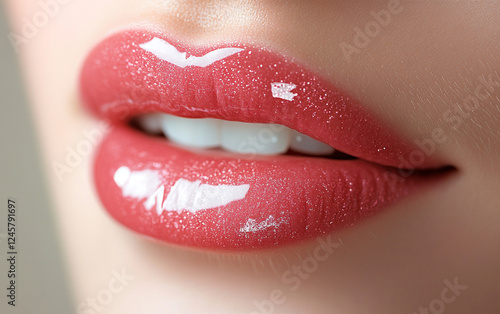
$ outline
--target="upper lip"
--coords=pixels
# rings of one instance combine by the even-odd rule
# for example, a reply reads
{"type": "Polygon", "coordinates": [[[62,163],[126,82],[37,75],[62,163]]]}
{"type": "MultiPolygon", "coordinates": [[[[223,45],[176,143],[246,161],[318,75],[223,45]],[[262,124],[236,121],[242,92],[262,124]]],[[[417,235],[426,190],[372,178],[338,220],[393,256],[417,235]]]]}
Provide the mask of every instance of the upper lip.
{"type": "MultiPolygon", "coordinates": [[[[343,152],[368,161],[401,169],[415,148],[411,143],[402,140],[358,103],[330,83],[294,62],[267,49],[239,44],[227,44],[209,47],[190,47],[184,44],[167,38],[159,32],[129,31],[117,34],[95,47],[82,69],[81,90],[84,103],[97,116],[113,121],[125,121],[137,115],[149,112],[162,112],[190,118],[213,118],[244,122],[281,124],[317,139],[343,152]],[[163,49],[177,54],[177,58],[161,57],[146,45],[154,41],[164,45],[163,49]],[[271,86],[276,83],[285,83],[285,97],[273,97],[271,86]],[[214,55],[208,63],[206,55],[214,55]],[[125,45],[115,43],[131,43],[125,45]]],[[[411,167],[419,169],[436,168],[443,165],[434,158],[427,157],[423,162],[411,167]]]]}

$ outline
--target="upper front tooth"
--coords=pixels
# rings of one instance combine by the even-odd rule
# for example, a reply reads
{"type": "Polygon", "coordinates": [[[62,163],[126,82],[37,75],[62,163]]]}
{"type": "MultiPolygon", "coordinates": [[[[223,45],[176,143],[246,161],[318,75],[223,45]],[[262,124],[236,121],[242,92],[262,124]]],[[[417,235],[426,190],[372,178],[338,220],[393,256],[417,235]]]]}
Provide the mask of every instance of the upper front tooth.
{"type": "Polygon", "coordinates": [[[228,151],[239,153],[252,153],[264,155],[273,155],[287,152],[290,141],[291,130],[283,126],[274,124],[247,123],[230,121],[221,121],[221,146],[228,151]]]}
{"type": "Polygon", "coordinates": [[[297,152],[304,153],[312,155],[328,155],[333,154],[335,150],[330,146],[326,144],[316,140],[308,136],[298,132],[294,130],[292,134],[290,149],[297,152]]]}
{"type": "Polygon", "coordinates": [[[155,113],[148,113],[150,114],[145,114],[138,117],[137,118],[137,122],[140,127],[145,131],[151,134],[157,134],[162,133],[161,122],[161,114],[155,113]]]}
{"type": "Polygon", "coordinates": [[[171,140],[176,143],[191,147],[206,148],[212,148],[220,145],[220,121],[215,119],[208,118],[196,119],[183,118],[167,114],[161,114],[161,123],[164,134],[171,140]]]}
{"type": "Polygon", "coordinates": [[[139,125],[149,133],[159,133],[159,129],[173,142],[190,147],[211,148],[222,146],[225,150],[238,153],[246,153],[266,155],[285,154],[289,147],[292,151],[313,155],[329,155],[335,152],[334,148],[310,137],[281,125],[273,124],[249,123],[220,120],[208,118],[196,119],[184,118],[166,114],[147,114],[138,118],[139,125]]]}

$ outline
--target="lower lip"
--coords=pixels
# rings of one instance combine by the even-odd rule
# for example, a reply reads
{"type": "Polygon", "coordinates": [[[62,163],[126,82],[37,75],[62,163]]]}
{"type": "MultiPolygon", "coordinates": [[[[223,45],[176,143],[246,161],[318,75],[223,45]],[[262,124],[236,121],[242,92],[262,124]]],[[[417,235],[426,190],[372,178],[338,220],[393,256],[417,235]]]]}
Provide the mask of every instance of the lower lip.
{"type": "Polygon", "coordinates": [[[105,207],[113,217],[127,227],[140,233],[166,242],[194,247],[224,250],[250,250],[270,248],[306,240],[352,225],[382,210],[403,197],[431,183],[436,176],[414,175],[403,180],[393,170],[360,160],[333,160],[292,156],[262,156],[246,157],[213,150],[195,152],[173,145],[163,138],[149,136],[126,126],[118,125],[104,140],[97,152],[94,173],[98,193],[105,207]]]}

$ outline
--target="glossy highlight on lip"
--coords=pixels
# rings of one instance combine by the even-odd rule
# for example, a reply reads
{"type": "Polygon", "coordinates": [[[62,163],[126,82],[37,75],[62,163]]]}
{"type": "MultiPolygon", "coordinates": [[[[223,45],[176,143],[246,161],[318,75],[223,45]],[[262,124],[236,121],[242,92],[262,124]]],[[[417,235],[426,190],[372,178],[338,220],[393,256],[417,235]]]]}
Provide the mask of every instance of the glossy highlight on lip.
{"type": "Polygon", "coordinates": [[[201,67],[207,67],[218,61],[223,60],[228,57],[244,50],[241,48],[222,48],[213,50],[202,56],[198,57],[192,55],[186,58],[186,52],[180,52],[172,45],[166,41],[154,36],[154,39],[138,46],[145,50],[152,53],[160,59],[182,68],[190,66],[201,67]]]}
{"type": "Polygon", "coordinates": [[[193,182],[183,179],[182,178],[176,181],[165,199],[163,199],[165,187],[160,184],[159,173],[151,170],[133,171],[126,167],[121,167],[114,173],[114,181],[122,190],[123,197],[131,197],[140,200],[146,198],[143,204],[146,209],[150,210],[154,207],[158,215],[161,215],[163,211],[181,211],[186,210],[195,213],[200,210],[206,210],[226,205],[231,202],[243,199],[246,195],[250,187],[248,184],[242,185],[217,185],[201,184],[200,180],[193,182]]]}
{"type": "MultiPolygon", "coordinates": [[[[114,218],[132,230],[171,243],[214,249],[243,250],[268,248],[309,239],[353,224],[380,211],[404,196],[434,181],[432,176],[416,174],[406,179],[398,177],[396,168],[415,148],[399,139],[355,101],[293,60],[266,49],[240,45],[222,45],[215,47],[189,47],[156,31],[130,30],[113,35],[97,45],[87,58],[81,73],[81,90],[84,105],[98,117],[111,121],[116,127],[104,140],[97,152],[94,174],[97,190],[105,207],[114,218]],[[132,117],[151,112],[161,112],[192,118],[212,118],[253,123],[276,123],[294,129],[360,159],[356,160],[336,160],[299,156],[249,156],[213,150],[195,151],[170,143],[164,138],[154,137],[133,129],[126,124],[132,117]]],[[[419,168],[433,168],[440,164],[428,158],[419,168]]]]}

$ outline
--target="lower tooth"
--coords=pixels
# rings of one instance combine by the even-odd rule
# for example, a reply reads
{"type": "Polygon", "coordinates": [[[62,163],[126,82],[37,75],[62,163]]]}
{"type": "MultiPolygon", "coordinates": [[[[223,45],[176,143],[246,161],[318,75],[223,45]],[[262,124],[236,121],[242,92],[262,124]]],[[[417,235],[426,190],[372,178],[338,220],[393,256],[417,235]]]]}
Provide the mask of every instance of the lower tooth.
{"type": "Polygon", "coordinates": [[[161,123],[164,134],[173,142],[190,147],[205,148],[209,148],[218,147],[220,144],[220,121],[215,119],[208,118],[198,119],[192,119],[179,117],[167,114],[161,114],[161,123]]]}
{"type": "Polygon", "coordinates": [[[290,142],[291,130],[281,125],[271,124],[248,123],[229,121],[221,121],[221,144],[224,149],[231,152],[242,153],[247,153],[265,155],[273,155],[285,153],[287,151],[290,142]]]}
{"type": "Polygon", "coordinates": [[[335,149],[328,145],[296,131],[293,131],[292,136],[290,148],[292,151],[313,155],[330,155],[334,153],[335,149]]]}

